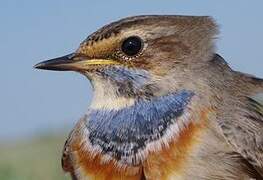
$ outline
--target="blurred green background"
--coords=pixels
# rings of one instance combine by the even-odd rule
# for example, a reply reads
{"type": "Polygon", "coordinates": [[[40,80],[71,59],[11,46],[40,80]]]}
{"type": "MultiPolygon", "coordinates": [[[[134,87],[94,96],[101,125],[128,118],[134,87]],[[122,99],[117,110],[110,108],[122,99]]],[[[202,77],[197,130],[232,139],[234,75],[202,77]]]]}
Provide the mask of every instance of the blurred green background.
{"type": "Polygon", "coordinates": [[[0,143],[0,180],[59,180],[70,179],[68,175],[65,175],[62,171],[60,163],[61,154],[65,139],[66,136],[62,138],[62,132],[59,134],[61,135],[49,133],[47,131],[46,135],[38,135],[38,137],[26,139],[17,140],[13,140],[7,143],[0,143]]]}

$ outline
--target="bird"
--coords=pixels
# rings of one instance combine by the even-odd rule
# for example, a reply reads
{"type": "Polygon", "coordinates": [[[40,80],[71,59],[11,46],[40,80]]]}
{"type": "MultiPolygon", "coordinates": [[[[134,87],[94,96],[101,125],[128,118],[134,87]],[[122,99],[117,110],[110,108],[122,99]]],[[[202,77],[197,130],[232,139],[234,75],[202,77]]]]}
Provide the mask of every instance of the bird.
{"type": "Polygon", "coordinates": [[[65,142],[62,158],[62,166],[65,172],[69,173],[73,180],[84,180],[88,179],[105,180],[165,180],[169,179],[180,180],[234,180],[263,179],[263,79],[258,77],[233,70],[224,59],[217,53],[216,44],[219,34],[219,28],[212,16],[160,15],[140,15],[121,19],[104,26],[87,37],[72,54],[41,62],[34,66],[38,69],[61,71],[72,71],[82,74],[91,82],[93,93],[92,101],[87,111],[82,118],[78,121],[65,142]]]}

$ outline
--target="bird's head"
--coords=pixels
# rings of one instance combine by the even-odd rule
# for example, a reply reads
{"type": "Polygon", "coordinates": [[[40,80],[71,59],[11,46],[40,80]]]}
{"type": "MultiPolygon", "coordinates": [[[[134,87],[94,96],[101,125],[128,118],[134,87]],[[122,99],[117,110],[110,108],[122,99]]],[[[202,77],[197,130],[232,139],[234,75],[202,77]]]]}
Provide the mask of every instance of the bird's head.
{"type": "Polygon", "coordinates": [[[199,74],[206,62],[212,58],[214,51],[214,47],[213,40],[217,30],[216,26],[210,17],[176,16],[136,16],[117,21],[103,27],[83,41],[78,49],[74,53],[61,57],[39,63],[34,67],[41,69],[64,71],[77,71],[89,78],[94,88],[96,101],[95,106],[106,106],[105,103],[114,106],[112,102],[118,101],[116,106],[122,104],[126,105],[130,102],[137,98],[149,98],[156,96],[164,95],[170,92],[188,88],[193,88],[193,83],[197,82],[199,74]]]}

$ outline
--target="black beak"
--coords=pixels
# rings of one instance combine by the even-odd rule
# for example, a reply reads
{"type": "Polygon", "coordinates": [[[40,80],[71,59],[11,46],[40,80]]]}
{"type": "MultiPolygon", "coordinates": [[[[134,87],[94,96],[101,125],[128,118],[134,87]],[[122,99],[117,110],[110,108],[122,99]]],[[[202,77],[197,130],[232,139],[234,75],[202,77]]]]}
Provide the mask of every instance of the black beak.
{"type": "Polygon", "coordinates": [[[53,59],[41,62],[35,65],[34,68],[47,70],[64,71],[73,71],[80,72],[87,71],[93,68],[98,66],[109,65],[115,65],[120,64],[120,63],[114,60],[108,59],[100,59],[92,58],[82,55],[73,53],[68,55],[53,59]]]}
{"type": "Polygon", "coordinates": [[[39,63],[34,66],[34,68],[48,70],[63,71],[67,71],[74,70],[71,65],[72,64],[77,61],[74,60],[75,54],[76,53],[72,53],[65,56],[60,57],[49,60],[44,61],[39,63]]]}

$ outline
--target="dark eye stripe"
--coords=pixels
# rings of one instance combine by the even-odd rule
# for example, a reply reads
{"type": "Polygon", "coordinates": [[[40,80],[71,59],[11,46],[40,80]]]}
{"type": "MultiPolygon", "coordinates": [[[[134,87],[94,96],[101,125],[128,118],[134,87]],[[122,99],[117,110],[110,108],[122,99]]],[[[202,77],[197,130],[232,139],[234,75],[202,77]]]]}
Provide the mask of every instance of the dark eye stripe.
{"type": "Polygon", "coordinates": [[[142,49],[143,43],[141,39],[142,38],[140,38],[136,36],[131,36],[124,40],[122,44],[121,49],[124,54],[128,56],[134,56],[140,53],[141,49],[142,49]]]}

